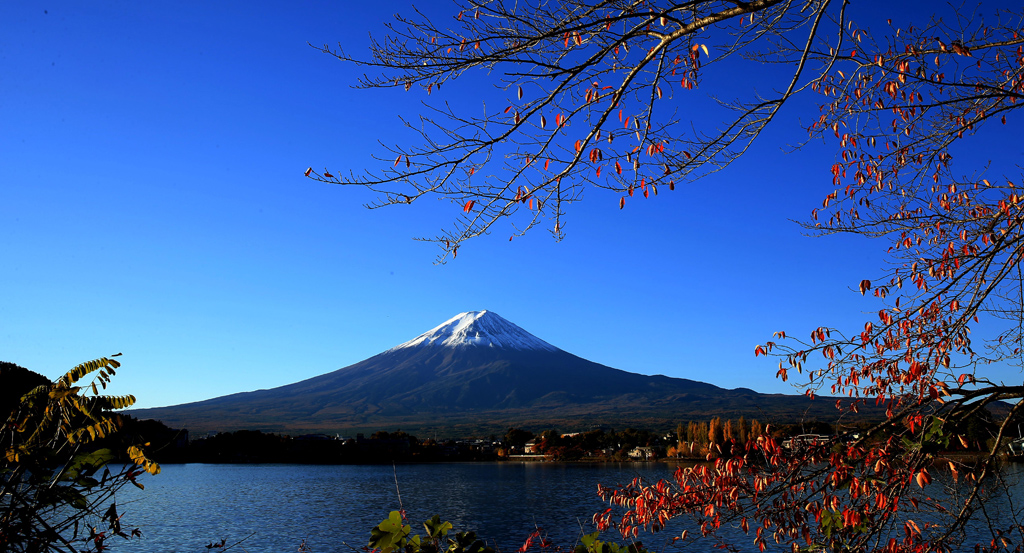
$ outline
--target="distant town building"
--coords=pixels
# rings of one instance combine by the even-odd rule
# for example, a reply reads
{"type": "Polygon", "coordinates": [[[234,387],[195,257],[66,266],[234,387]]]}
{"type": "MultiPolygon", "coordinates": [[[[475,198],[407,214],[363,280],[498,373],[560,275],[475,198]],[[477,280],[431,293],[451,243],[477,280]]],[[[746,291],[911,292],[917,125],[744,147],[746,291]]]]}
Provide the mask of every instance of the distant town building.
{"type": "Polygon", "coordinates": [[[648,460],[654,459],[656,456],[654,449],[651,447],[636,447],[628,452],[628,456],[633,459],[648,460]]]}

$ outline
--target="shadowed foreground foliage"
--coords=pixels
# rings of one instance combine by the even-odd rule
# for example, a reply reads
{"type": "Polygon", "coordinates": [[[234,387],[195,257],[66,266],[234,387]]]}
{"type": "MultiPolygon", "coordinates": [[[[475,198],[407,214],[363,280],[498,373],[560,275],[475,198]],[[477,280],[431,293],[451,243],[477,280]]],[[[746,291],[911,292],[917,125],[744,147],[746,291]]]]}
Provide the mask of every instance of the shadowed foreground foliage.
{"type": "Polygon", "coordinates": [[[134,444],[111,448],[121,427],[121,417],[110,411],[127,407],[135,402],[133,396],[107,396],[100,393],[120,365],[114,358],[102,358],[80,364],[52,383],[22,368],[5,364],[0,380],[3,390],[22,392],[17,402],[0,405],[8,413],[0,430],[0,446],[4,454],[0,462],[0,552],[28,553],[102,551],[110,538],[116,537],[125,539],[142,534],[123,527],[115,499],[116,490],[129,483],[142,487],[135,479],[142,473],[158,474],[159,466],[147,458],[141,447],[134,444]],[[80,381],[87,375],[94,376],[89,384],[80,381]]]}
{"type": "MultiPolygon", "coordinates": [[[[392,511],[388,518],[372,529],[368,549],[372,553],[495,553],[495,549],[486,545],[485,539],[479,538],[473,531],[453,533],[453,525],[449,522],[442,522],[439,516],[435,515],[423,523],[426,535],[414,534],[410,525],[406,524],[406,517],[404,511],[392,511]]],[[[569,551],[576,553],[649,553],[639,541],[625,545],[599,540],[597,532],[581,536],[576,546],[568,550],[559,545],[553,544],[543,536],[542,530],[538,528],[526,538],[518,553],[525,553],[531,549],[538,549],[558,553],[569,551]]]]}

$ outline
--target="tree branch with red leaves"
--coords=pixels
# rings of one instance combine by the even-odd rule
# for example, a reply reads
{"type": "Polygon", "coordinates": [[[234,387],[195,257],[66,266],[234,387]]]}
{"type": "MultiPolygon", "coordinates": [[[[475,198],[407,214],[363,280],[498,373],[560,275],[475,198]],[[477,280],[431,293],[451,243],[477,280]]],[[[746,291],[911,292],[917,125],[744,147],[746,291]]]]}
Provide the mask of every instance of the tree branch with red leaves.
{"type": "MultiPolygon", "coordinates": [[[[803,341],[781,332],[754,352],[778,357],[780,378],[801,372],[808,396],[820,392],[846,397],[836,401],[840,411],[856,411],[866,405],[884,407],[886,418],[859,436],[847,435],[798,452],[783,450],[770,436],[748,444],[744,455],[678,472],[670,487],[640,484],[605,492],[611,503],[627,508],[621,519],[606,513],[596,519],[603,526],[630,532],[638,528],[657,529],[668,519],[685,514],[695,518],[705,536],[716,536],[724,523],[737,521],[761,549],[778,542],[795,550],[890,551],[956,551],[968,544],[984,551],[1019,550],[1024,542],[1019,512],[1010,509],[994,518],[985,513],[987,504],[1009,501],[1009,489],[997,475],[1011,429],[1020,419],[1024,386],[991,381],[983,370],[994,362],[1020,367],[1024,322],[1024,282],[1021,278],[1023,204],[1017,187],[1021,176],[960,175],[952,161],[960,142],[977,136],[985,125],[1008,124],[1007,117],[1024,105],[1024,40],[1021,14],[1001,13],[994,24],[973,16],[950,25],[938,19],[921,28],[895,29],[877,41],[852,25],[845,28],[849,42],[858,46],[838,59],[834,70],[811,87],[826,98],[820,118],[809,128],[810,136],[838,142],[837,159],[832,169],[834,187],[805,228],[817,234],[852,233],[884,240],[889,271],[881,278],[861,280],[860,293],[874,295],[883,306],[858,335],[822,325],[803,341]],[[968,420],[997,415],[988,444],[969,444],[961,431],[968,420]],[[976,326],[996,337],[978,347],[971,334],[976,326]],[[989,525],[984,535],[968,531],[971,520],[981,518],[989,525]],[[956,451],[978,448],[982,450],[966,457],[956,451]]],[[[836,59],[834,49],[814,52],[819,60],[836,59]]]]}
{"type": "Polygon", "coordinates": [[[657,2],[612,0],[599,2],[547,1],[537,3],[471,2],[456,5],[451,22],[438,25],[419,12],[414,20],[396,16],[387,37],[373,43],[370,59],[359,59],[325,45],[317,49],[380,74],[366,75],[360,82],[361,88],[400,88],[425,95],[427,108],[417,124],[420,143],[387,146],[378,171],[343,174],[307,169],[307,176],[326,183],[363,186],[380,194],[370,208],[411,203],[428,196],[446,198],[457,206],[455,226],[428,240],[441,245],[440,263],[453,256],[466,240],[500,229],[498,222],[510,224],[510,240],[547,221],[556,238],[563,237],[568,209],[590,187],[617,192],[620,208],[637,193],[647,197],[719,170],[741,155],[792,95],[816,80],[831,62],[810,68],[812,47],[824,31],[839,37],[843,2],[797,2],[789,0],[657,2]],[[728,63],[778,43],[793,44],[805,45],[790,55],[793,70],[774,93],[722,104],[729,109],[720,128],[692,129],[686,106],[709,66],[728,63]],[[432,100],[445,84],[476,72],[488,72],[504,94],[497,111],[484,104],[480,114],[472,115],[475,108],[432,100]]]}

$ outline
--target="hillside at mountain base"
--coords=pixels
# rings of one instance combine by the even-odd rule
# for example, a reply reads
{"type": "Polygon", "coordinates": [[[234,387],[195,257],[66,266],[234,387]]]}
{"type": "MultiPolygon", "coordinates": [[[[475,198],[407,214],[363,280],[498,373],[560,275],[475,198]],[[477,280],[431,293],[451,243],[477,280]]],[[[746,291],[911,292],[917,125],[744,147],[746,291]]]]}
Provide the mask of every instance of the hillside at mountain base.
{"type": "Polygon", "coordinates": [[[503,432],[511,427],[581,430],[604,427],[622,428],[627,426],[673,430],[678,422],[719,416],[733,418],[741,415],[767,422],[794,422],[814,419],[832,421],[838,417],[834,402],[824,398],[813,401],[798,395],[762,394],[743,388],[729,390],[694,380],[635,374],[598,364],[560,350],[490,311],[474,311],[458,315],[418,337],[356,364],[319,376],[277,388],[240,393],[182,405],[131,411],[135,417],[159,419],[167,425],[200,432],[249,429],[292,434],[315,433],[350,433],[398,428],[423,435],[452,436],[503,432]]]}

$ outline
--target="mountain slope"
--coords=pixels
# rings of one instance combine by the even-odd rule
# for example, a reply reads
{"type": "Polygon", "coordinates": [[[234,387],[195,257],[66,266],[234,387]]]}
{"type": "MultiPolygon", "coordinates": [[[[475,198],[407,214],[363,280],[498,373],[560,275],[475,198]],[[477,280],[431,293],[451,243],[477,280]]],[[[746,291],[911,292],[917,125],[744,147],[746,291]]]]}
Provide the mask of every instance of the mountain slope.
{"type": "Polygon", "coordinates": [[[809,407],[820,417],[835,417],[834,409],[825,410],[823,401],[810,402],[801,396],[762,395],[747,389],[727,390],[695,380],[634,374],[595,363],[558,349],[490,311],[463,313],[415,338],[368,359],[333,372],[274,389],[240,393],[189,404],[133,411],[134,416],[159,419],[167,424],[198,431],[248,428],[291,433],[366,430],[400,427],[408,431],[424,429],[445,432],[480,430],[502,431],[510,425],[640,425],[654,421],[679,421],[715,415],[798,418],[809,407]]]}

